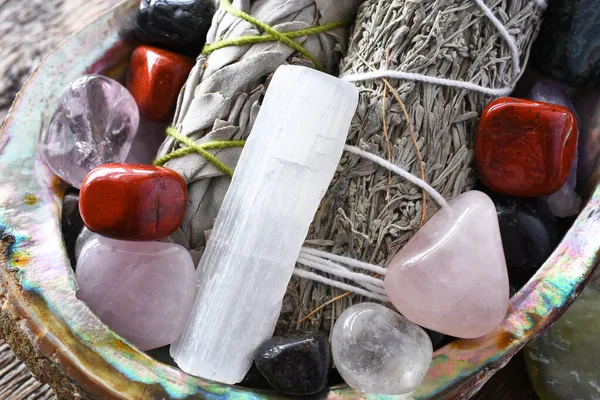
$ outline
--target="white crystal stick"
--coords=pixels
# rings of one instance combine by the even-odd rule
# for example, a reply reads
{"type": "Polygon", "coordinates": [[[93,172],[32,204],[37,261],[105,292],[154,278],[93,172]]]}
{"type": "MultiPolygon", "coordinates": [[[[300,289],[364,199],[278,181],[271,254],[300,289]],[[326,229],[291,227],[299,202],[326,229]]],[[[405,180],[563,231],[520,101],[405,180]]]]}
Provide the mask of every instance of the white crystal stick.
{"type": "Polygon", "coordinates": [[[198,268],[198,290],[192,313],[183,334],[171,347],[171,354],[181,369],[193,375],[230,384],[241,382],[251,366],[256,348],[273,334],[283,298],[301,248],[320,202],[328,187],[340,160],[349,127],[358,103],[358,90],[354,85],[308,68],[283,65],[275,73],[239,162],[198,268]]]}

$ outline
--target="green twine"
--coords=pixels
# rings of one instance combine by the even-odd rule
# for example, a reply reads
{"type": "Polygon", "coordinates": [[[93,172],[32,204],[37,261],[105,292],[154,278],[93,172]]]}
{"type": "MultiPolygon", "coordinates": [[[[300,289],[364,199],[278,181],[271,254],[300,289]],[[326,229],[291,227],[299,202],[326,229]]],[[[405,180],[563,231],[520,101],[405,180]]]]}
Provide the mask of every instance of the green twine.
{"type": "Polygon", "coordinates": [[[178,132],[174,127],[168,127],[166,133],[176,140],[186,145],[186,147],[176,150],[164,156],[159,158],[154,161],[154,166],[161,166],[173,159],[192,153],[197,153],[199,154],[216,167],[231,178],[233,175],[233,170],[232,170],[215,156],[206,150],[211,150],[238,147],[243,147],[246,142],[245,140],[233,141],[219,141],[211,142],[199,145],[192,140],[178,132]]]}
{"type": "MultiPolygon", "coordinates": [[[[304,47],[291,39],[325,32],[348,25],[346,21],[337,21],[319,26],[315,26],[296,31],[282,33],[244,12],[233,7],[228,0],[220,0],[220,4],[223,9],[231,14],[248,22],[267,33],[266,35],[256,36],[248,36],[224,40],[211,44],[207,44],[204,48],[202,54],[207,55],[219,49],[230,46],[236,46],[279,41],[287,45],[312,61],[316,68],[321,71],[325,71],[323,65],[304,47]]],[[[207,150],[212,150],[237,147],[244,147],[245,140],[235,141],[219,141],[211,142],[200,145],[182,134],[173,127],[169,127],[165,133],[188,147],[181,148],[155,160],[154,165],[161,166],[171,160],[193,153],[198,153],[217,168],[231,178],[234,174],[231,169],[207,150]]]]}
{"type": "Polygon", "coordinates": [[[220,0],[220,4],[223,9],[233,15],[250,23],[268,34],[260,36],[249,36],[224,40],[211,44],[207,44],[204,48],[202,54],[207,55],[221,48],[231,46],[240,46],[252,44],[279,41],[285,44],[311,60],[317,69],[324,72],[325,68],[307,49],[292,39],[293,38],[325,32],[347,25],[346,21],[338,21],[319,26],[312,27],[296,31],[283,33],[278,31],[248,14],[238,9],[234,8],[228,0],[220,0]]]}

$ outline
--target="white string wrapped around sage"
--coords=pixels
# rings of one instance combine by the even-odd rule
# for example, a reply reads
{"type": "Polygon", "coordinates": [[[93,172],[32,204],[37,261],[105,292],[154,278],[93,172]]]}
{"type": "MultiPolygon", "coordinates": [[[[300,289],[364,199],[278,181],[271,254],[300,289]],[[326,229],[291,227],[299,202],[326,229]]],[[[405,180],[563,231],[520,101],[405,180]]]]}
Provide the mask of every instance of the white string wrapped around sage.
{"type": "MultiPolygon", "coordinates": [[[[314,63],[286,44],[276,41],[232,46],[216,49],[208,55],[200,55],[179,98],[174,124],[177,131],[198,144],[245,139],[250,133],[271,75],[279,66],[287,63],[315,67],[314,63]]],[[[188,248],[197,264],[206,241],[206,236],[212,227],[230,182],[229,176],[196,152],[172,159],[163,165],[180,173],[188,183],[189,196],[187,211],[181,227],[170,239],[188,248]]],[[[292,32],[339,21],[349,21],[355,14],[362,0],[347,0],[340,2],[328,0],[234,0],[232,7],[242,11],[280,32],[292,32]]],[[[345,51],[350,23],[345,26],[328,31],[295,38],[316,60],[326,72],[337,73],[339,62],[345,51]]],[[[222,5],[215,14],[207,39],[207,43],[217,43],[226,40],[264,34],[256,26],[225,10],[222,5]]],[[[234,169],[242,149],[231,147],[211,151],[227,168],[234,169]]],[[[158,159],[184,146],[169,136],[159,150],[158,159]]]]}
{"type": "MultiPolygon", "coordinates": [[[[392,70],[468,82],[490,88],[513,87],[517,79],[508,43],[473,0],[367,0],[360,9],[349,45],[348,54],[341,63],[342,76],[381,70],[392,70]]],[[[479,116],[485,106],[493,97],[479,92],[436,84],[388,79],[403,104],[398,102],[381,79],[356,83],[361,90],[358,109],[347,142],[384,158],[423,179],[448,200],[474,187],[473,148],[479,116]],[[410,121],[410,130],[402,109],[404,105],[410,121]]],[[[418,187],[354,155],[344,154],[338,170],[316,216],[306,243],[329,252],[384,266],[422,225],[423,195],[418,187]]],[[[363,300],[360,296],[305,279],[292,277],[277,331],[301,329],[329,329],[344,309],[363,300]]],[[[520,64],[524,70],[530,46],[538,31],[542,10],[533,0],[484,0],[486,4],[514,38],[520,54],[520,64]]],[[[434,202],[427,202],[426,217],[432,216],[436,208],[434,202]]]]}

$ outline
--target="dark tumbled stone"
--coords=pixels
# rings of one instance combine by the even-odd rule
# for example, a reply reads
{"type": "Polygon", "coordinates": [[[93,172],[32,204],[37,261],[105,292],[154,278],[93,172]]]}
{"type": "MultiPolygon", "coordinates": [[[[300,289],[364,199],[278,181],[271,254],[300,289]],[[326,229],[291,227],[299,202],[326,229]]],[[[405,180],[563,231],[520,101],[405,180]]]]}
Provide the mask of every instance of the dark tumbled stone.
{"type": "Polygon", "coordinates": [[[266,379],[260,372],[254,363],[244,378],[238,385],[239,386],[257,389],[272,389],[272,387],[266,379]]]}
{"type": "Polygon", "coordinates": [[[560,238],[557,222],[546,203],[539,199],[531,199],[505,196],[492,193],[488,193],[496,205],[504,251],[506,259],[511,289],[516,291],[523,287],[549,257],[559,242],[560,238]]]}
{"type": "Polygon", "coordinates": [[[339,372],[336,368],[332,367],[330,371],[328,382],[328,386],[345,385],[346,385],[346,383],[339,373],[339,372]]]}
{"type": "Polygon", "coordinates": [[[140,11],[137,21],[136,33],[144,42],[169,49],[193,55],[199,54],[206,41],[206,35],[210,26],[215,10],[213,1],[209,0],[141,0],[140,11]]]}
{"type": "Polygon", "coordinates": [[[554,0],[548,2],[549,6],[544,15],[544,19],[540,33],[533,47],[532,62],[535,68],[557,80],[572,86],[600,85],[600,0],[554,0]]]}
{"type": "Polygon", "coordinates": [[[438,332],[423,328],[431,340],[433,347],[434,350],[436,350],[442,347],[443,347],[453,341],[455,338],[438,332]]]}
{"type": "Polygon", "coordinates": [[[330,361],[330,346],[326,336],[319,333],[299,333],[283,336],[276,336],[263,343],[256,352],[255,363],[259,371],[276,390],[291,395],[308,395],[318,393],[326,387],[328,378],[330,361]]]}
{"type": "Polygon", "coordinates": [[[144,353],[158,361],[171,366],[177,367],[176,363],[170,354],[170,345],[165,346],[150,350],[148,350],[144,353]]]}
{"type": "Polygon", "coordinates": [[[68,193],[64,196],[61,220],[61,225],[65,246],[72,266],[75,266],[76,262],[75,251],[75,247],[76,241],[84,226],[79,210],[79,197],[77,193],[68,193]]]}

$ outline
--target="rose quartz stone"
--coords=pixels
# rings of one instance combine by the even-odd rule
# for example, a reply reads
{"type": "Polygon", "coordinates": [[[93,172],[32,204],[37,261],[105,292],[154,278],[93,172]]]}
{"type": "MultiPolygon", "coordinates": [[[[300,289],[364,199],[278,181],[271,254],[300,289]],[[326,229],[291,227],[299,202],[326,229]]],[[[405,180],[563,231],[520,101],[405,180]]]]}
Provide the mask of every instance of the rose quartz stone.
{"type": "Polygon", "coordinates": [[[414,323],[438,332],[461,338],[476,338],[489,333],[502,321],[506,313],[509,299],[509,282],[495,206],[491,199],[482,192],[469,191],[451,201],[449,209],[442,209],[433,216],[398,253],[389,264],[385,280],[385,292],[397,310],[414,323]]]}
{"type": "Polygon", "coordinates": [[[114,331],[142,350],[149,350],[170,344],[181,334],[190,313],[195,297],[195,270],[191,257],[183,247],[171,243],[151,242],[135,242],[121,241],[95,236],[89,240],[80,253],[77,263],[76,276],[79,289],[77,294],[100,319],[114,331]]]}

